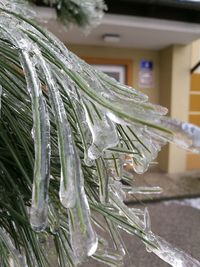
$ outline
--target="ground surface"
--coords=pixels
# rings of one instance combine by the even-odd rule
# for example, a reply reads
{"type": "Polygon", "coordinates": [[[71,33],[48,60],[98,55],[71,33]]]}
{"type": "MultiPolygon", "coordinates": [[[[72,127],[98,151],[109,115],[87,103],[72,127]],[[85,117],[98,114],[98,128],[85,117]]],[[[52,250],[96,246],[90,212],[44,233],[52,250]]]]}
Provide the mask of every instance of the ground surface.
{"type": "MultiPolygon", "coordinates": [[[[200,261],[200,198],[193,202],[198,206],[199,204],[199,209],[188,206],[191,203],[186,203],[182,200],[177,202],[177,201],[166,201],[148,204],[148,202],[146,205],[149,209],[152,221],[152,231],[161,236],[171,243],[188,253],[200,261]]],[[[144,245],[138,240],[134,237],[130,237],[128,234],[124,234],[123,237],[129,251],[129,257],[125,263],[125,267],[167,267],[171,265],[169,265],[158,258],[154,254],[146,252],[144,245]]],[[[82,266],[87,267],[102,267],[107,265],[91,261],[82,266]]]]}
{"type": "MultiPolygon", "coordinates": [[[[200,261],[200,172],[188,172],[178,175],[170,175],[162,173],[158,171],[151,170],[143,175],[134,175],[134,186],[159,186],[163,188],[163,193],[160,195],[154,195],[150,196],[146,195],[129,196],[126,201],[130,207],[136,207],[139,199],[140,207],[147,206],[151,215],[152,227],[152,231],[189,254],[200,261]]],[[[153,254],[146,251],[144,246],[141,241],[134,237],[124,233],[123,238],[129,252],[129,257],[126,256],[125,267],[169,267],[169,265],[158,258],[153,254]]],[[[104,267],[107,265],[90,260],[90,261],[79,267],[104,267]]],[[[57,267],[54,261],[52,267],[57,267]]]]}

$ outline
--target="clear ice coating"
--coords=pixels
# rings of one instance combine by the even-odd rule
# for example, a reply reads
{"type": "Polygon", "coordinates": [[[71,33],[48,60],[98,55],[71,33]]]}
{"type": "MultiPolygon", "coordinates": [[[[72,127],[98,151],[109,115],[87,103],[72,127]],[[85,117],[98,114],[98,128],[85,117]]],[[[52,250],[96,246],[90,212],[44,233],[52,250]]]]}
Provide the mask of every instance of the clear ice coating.
{"type": "Polygon", "coordinates": [[[110,249],[108,244],[106,244],[105,240],[100,239],[99,242],[98,248],[96,252],[93,256],[94,259],[96,259],[104,264],[106,264],[112,267],[123,267],[124,265],[123,259],[123,255],[119,254],[118,251],[117,251],[110,249]]]}
{"type": "Polygon", "coordinates": [[[98,246],[98,241],[97,236],[92,226],[91,221],[90,214],[90,210],[84,188],[84,179],[81,167],[81,161],[75,150],[76,165],[75,168],[75,189],[76,203],[74,207],[68,210],[70,236],[72,248],[76,258],[78,264],[79,263],[83,262],[88,256],[92,256],[96,251],[98,246]]]}
{"type": "Polygon", "coordinates": [[[150,233],[150,240],[154,242],[154,244],[159,248],[157,249],[150,248],[150,252],[151,251],[164,261],[170,264],[171,266],[176,267],[198,267],[200,266],[200,262],[193,258],[189,255],[175,247],[160,237],[150,233]]]}
{"type": "Polygon", "coordinates": [[[67,116],[61,96],[59,90],[58,84],[55,80],[51,73],[51,70],[48,64],[44,61],[41,53],[37,50],[37,57],[38,63],[45,78],[48,88],[49,96],[54,113],[54,115],[57,127],[58,135],[59,155],[60,153],[61,171],[60,190],[59,192],[60,200],[64,207],[69,208],[74,207],[76,201],[74,180],[75,178],[75,171],[76,161],[73,142],[73,138],[69,122],[68,121],[67,116]]]}
{"type": "Polygon", "coordinates": [[[119,140],[115,125],[111,120],[100,111],[96,108],[94,104],[90,102],[86,102],[88,103],[84,104],[86,116],[86,120],[87,122],[92,135],[92,139],[93,139],[92,143],[88,150],[88,155],[91,160],[94,160],[100,157],[103,153],[103,151],[118,144],[119,140]]]}
{"type": "Polygon", "coordinates": [[[21,267],[25,267],[27,266],[25,258],[25,255],[22,254],[22,250],[20,251],[16,249],[12,240],[7,232],[2,228],[0,228],[0,238],[1,252],[1,256],[4,254],[6,257],[6,259],[1,259],[1,265],[8,264],[10,265],[5,265],[8,266],[21,267]],[[5,260],[6,262],[6,263],[2,261],[5,260]]]}
{"type": "Polygon", "coordinates": [[[3,90],[1,84],[0,87],[0,116],[1,114],[1,102],[2,94],[3,90]]]}
{"type": "Polygon", "coordinates": [[[145,208],[144,213],[144,225],[145,229],[144,227],[145,232],[147,232],[147,233],[151,231],[151,221],[149,212],[147,208],[145,208]]]}
{"type": "Polygon", "coordinates": [[[16,36],[7,30],[2,33],[7,36],[8,39],[19,47],[20,53],[21,64],[24,70],[26,80],[27,84],[27,88],[31,96],[32,101],[33,123],[33,134],[35,153],[34,179],[33,183],[32,194],[32,200],[30,216],[30,221],[32,228],[36,231],[41,231],[45,229],[47,225],[48,196],[48,191],[50,171],[50,130],[49,115],[48,113],[45,99],[43,97],[42,92],[41,85],[36,72],[33,55],[30,51],[32,51],[33,47],[31,43],[27,44],[22,35],[16,33],[16,36]],[[13,37],[8,36],[10,35],[13,37]]]}
{"type": "Polygon", "coordinates": [[[107,171],[109,177],[114,179],[116,180],[120,180],[122,179],[123,171],[123,165],[124,163],[123,158],[125,158],[121,154],[116,152],[114,153],[110,151],[106,151],[104,155],[105,162],[107,171]]]}
{"type": "Polygon", "coordinates": [[[33,135],[35,147],[35,156],[34,179],[32,193],[32,202],[30,216],[30,220],[33,230],[40,231],[45,229],[47,225],[48,199],[48,190],[50,174],[50,128],[49,117],[45,101],[42,94],[41,86],[36,74],[35,68],[30,57],[29,53],[22,48],[21,59],[22,65],[24,68],[27,83],[27,87],[32,97],[33,122],[34,122],[33,131],[33,135]]]}
{"type": "Polygon", "coordinates": [[[3,36],[7,37],[12,43],[18,46],[20,53],[21,64],[24,69],[25,76],[27,84],[27,88],[31,96],[32,101],[33,123],[33,133],[35,153],[34,179],[32,193],[32,200],[30,216],[30,222],[34,230],[39,231],[44,230],[47,224],[48,195],[48,191],[50,162],[50,128],[49,117],[47,109],[45,100],[42,95],[41,85],[37,76],[34,63],[34,59],[30,54],[30,49],[33,48],[31,43],[27,44],[22,35],[16,32],[13,36],[13,31],[9,32],[9,30],[0,28],[0,30],[3,36]]]}
{"type": "MultiPolygon", "coordinates": [[[[199,262],[175,248],[159,237],[151,233],[151,222],[148,210],[141,210],[127,207],[124,202],[126,195],[125,191],[133,194],[160,193],[160,188],[156,187],[149,188],[145,187],[124,186],[121,182],[124,177],[123,167],[128,163],[136,173],[143,173],[148,169],[149,165],[156,157],[162,146],[168,141],[177,143],[179,146],[200,153],[200,129],[192,124],[182,122],[165,117],[168,109],[148,103],[148,97],[134,89],[121,84],[89,66],[70,52],[65,46],[48,32],[21,20],[8,11],[18,14],[22,14],[18,5],[6,0],[0,0],[1,18],[0,29],[1,37],[13,45],[14,57],[20,54],[20,62],[24,70],[28,92],[31,97],[33,120],[33,136],[35,148],[35,160],[33,190],[32,191],[31,224],[34,230],[39,231],[44,230],[47,224],[48,198],[48,188],[50,172],[50,133],[49,112],[51,112],[52,124],[56,124],[55,131],[58,138],[60,173],[60,189],[59,194],[62,205],[67,208],[69,227],[70,245],[79,264],[89,256],[95,257],[111,266],[122,266],[122,258],[115,253],[99,249],[97,236],[92,226],[89,207],[85,189],[90,189],[94,190],[95,201],[103,205],[108,205],[113,214],[115,220],[120,219],[132,228],[144,241],[153,243],[157,248],[148,245],[148,249],[170,264],[175,267],[194,267],[199,266],[199,262]],[[88,179],[85,164],[92,167],[93,179],[88,179]],[[94,187],[87,186],[95,180],[94,187]],[[3,16],[1,12],[8,13],[3,16]],[[100,170],[97,174],[98,164],[100,170]],[[85,188],[84,179],[87,183],[85,188]]],[[[92,1],[72,0],[82,6],[88,5],[87,10],[93,11],[92,1]]],[[[51,224],[50,228],[56,235],[61,223],[56,217],[56,221],[51,224]]],[[[19,108],[14,102],[12,108],[19,114],[26,109],[22,104],[19,108]]],[[[114,243],[119,246],[117,236],[114,243]]],[[[54,217],[50,211],[50,221],[54,217]]],[[[66,224],[68,229],[68,224],[63,219],[62,224],[66,224]]],[[[115,223],[116,228],[122,227],[115,223]]],[[[8,93],[6,97],[12,98],[8,93]]],[[[130,177],[128,181],[130,185],[130,177]]]]}
{"type": "Polygon", "coordinates": [[[127,193],[132,194],[158,194],[162,193],[162,188],[158,187],[160,186],[148,187],[142,186],[140,187],[132,187],[130,191],[127,193]]]}

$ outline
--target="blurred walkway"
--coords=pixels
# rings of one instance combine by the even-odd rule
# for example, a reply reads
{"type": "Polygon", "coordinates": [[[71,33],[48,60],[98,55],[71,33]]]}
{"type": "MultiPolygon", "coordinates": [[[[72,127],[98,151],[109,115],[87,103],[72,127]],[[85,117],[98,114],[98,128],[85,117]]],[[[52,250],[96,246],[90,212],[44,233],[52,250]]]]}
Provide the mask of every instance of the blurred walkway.
{"type": "Polygon", "coordinates": [[[158,186],[163,189],[163,193],[159,194],[148,195],[144,195],[136,194],[135,196],[131,195],[127,196],[127,203],[134,203],[139,201],[146,202],[172,199],[187,198],[200,197],[200,171],[192,171],[174,175],[167,174],[155,169],[152,169],[142,175],[134,175],[133,177],[135,186],[158,186]]]}
{"type": "MultiPolygon", "coordinates": [[[[143,209],[146,206],[149,210],[151,219],[152,231],[172,244],[200,261],[200,181],[200,172],[187,172],[176,175],[172,175],[166,174],[154,169],[152,169],[143,175],[134,175],[134,186],[159,186],[163,189],[163,193],[158,195],[143,195],[129,196],[127,199],[127,204],[131,207],[138,207],[143,209]]],[[[152,253],[147,252],[143,243],[137,238],[122,231],[122,235],[128,251],[129,251],[129,256],[125,257],[125,267],[169,267],[170,265],[164,262],[152,253]]],[[[107,266],[102,263],[97,263],[91,259],[82,267],[102,267],[107,266]]]]}

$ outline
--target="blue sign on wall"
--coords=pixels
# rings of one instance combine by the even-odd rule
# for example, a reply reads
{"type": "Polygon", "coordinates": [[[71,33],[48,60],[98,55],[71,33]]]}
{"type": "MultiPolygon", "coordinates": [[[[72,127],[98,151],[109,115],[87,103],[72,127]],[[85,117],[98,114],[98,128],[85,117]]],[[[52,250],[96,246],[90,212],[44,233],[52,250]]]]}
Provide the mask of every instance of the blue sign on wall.
{"type": "Polygon", "coordinates": [[[145,60],[141,60],[140,66],[141,70],[151,70],[152,72],[153,68],[153,62],[151,61],[145,60]]]}
{"type": "Polygon", "coordinates": [[[139,87],[144,88],[152,88],[153,86],[154,81],[153,76],[153,62],[148,60],[141,60],[140,64],[139,79],[139,87]]]}

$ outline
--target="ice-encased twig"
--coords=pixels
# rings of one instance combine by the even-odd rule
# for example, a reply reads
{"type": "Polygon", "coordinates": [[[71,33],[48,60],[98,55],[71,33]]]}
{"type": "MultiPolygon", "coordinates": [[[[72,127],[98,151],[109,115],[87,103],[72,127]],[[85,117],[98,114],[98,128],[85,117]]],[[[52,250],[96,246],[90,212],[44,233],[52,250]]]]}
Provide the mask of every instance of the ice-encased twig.
{"type": "Polygon", "coordinates": [[[75,157],[76,161],[75,172],[76,176],[75,177],[75,190],[76,202],[75,207],[68,210],[69,221],[70,235],[72,248],[77,260],[77,264],[83,262],[88,256],[92,256],[96,252],[98,244],[97,236],[92,226],[90,216],[90,211],[87,199],[84,188],[84,179],[81,167],[80,159],[75,149],[75,157]]]}
{"type": "Polygon", "coordinates": [[[151,220],[149,212],[147,208],[145,206],[144,215],[144,227],[145,225],[144,231],[147,232],[147,233],[151,231],[151,220]]]}
{"type": "Polygon", "coordinates": [[[111,120],[95,107],[95,105],[90,102],[85,100],[84,102],[84,106],[86,115],[86,119],[89,127],[92,134],[93,141],[91,146],[89,147],[88,151],[88,155],[91,160],[94,160],[98,158],[102,155],[103,151],[109,148],[114,147],[118,144],[119,140],[115,125],[111,120]]]}
{"type": "Polygon", "coordinates": [[[2,94],[3,90],[1,84],[0,86],[0,117],[1,115],[1,99],[2,101],[1,97],[2,99],[2,94]]]}
{"type": "Polygon", "coordinates": [[[67,96],[68,101],[71,106],[72,112],[73,113],[77,123],[78,128],[80,132],[81,137],[84,150],[84,160],[86,165],[90,166],[94,164],[94,163],[88,156],[88,150],[92,142],[92,136],[86,120],[86,116],[83,105],[83,101],[78,93],[78,89],[72,81],[64,75],[64,73],[58,68],[54,66],[50,66],[54,69],[54,74],[55,78],[59,83],[60,87],[67,96]]]}
{"type": "Polygon", "coordinates": [[[38,63],[45,78],[49,91],[48,90],[49,96],[54,113],[58,134],[58,141],[60,158],[61,166],[61,172],[60,189],[59,194],[62,205],[67,208],[74,207],[76,199],[74,182],[76,161],[74,153],[73,142],[73,138],[71,130],[63,103],[59,90],[58,85],[52,76],[51,71],[48,65],[44,60],[40,52],[38,50],[37,57],[38,63]]]}
{"type": "Polygon", "coordinates": [[[162,192],[162,188],[158,186],[148,187],[143,186],[139,187],[132,187],[130,191],[128,191],[128,194],[161,194],[162,192]]]}
{"type": "Polygon", "coordinates": [[[100,239],[98,248],[96,252],[92,257],[96,260],[103,263],[103,264],[107,264],[108,266],[115,267],[123,267],[124,265],[123,259],[123,255],[118,253],[118,251],[112,250],[108,247],[108,244],[103,244],[105,243],[104,240],[100,239]]]}
{"type": "Polygon", "coordinates": [[[0,228],[0,246],[1,256],[4,255],[4,256],[3,260],[0,256],[0,264],[3,266],[10,266],[11,262],[15,267],[24,267],[28,266],[26,264],[24,255],[21,254],[15,247],[13,243],[13,242],[8,234],[4,229],[0,228]]]}
{"type": "Polygon", "coordinates": [[[170,264],[171,266],[176,267],[200,267],[200,262],[193,258],[189,255],[175,247],[166,241],[162,238],[151,233],[150,232],[149,238],[155,243],[158,248],[159,249],[155,249],[147,247],[149,251],[151,251],[164,261],[170,264]]]}
{"type": "Polygon", "coordinates": [[[25,76],[27,83],[27,87],[31,95],[32,99],[33,120],[34,122],[33,130],[33,134],[35,149],[35,156],[34,179],[32,193],[32,197],[31,214],[30,221],[33,229],[37,231],[44,230],[47,225],[48,199],[48,192],[50,173],[50,128],[49,117],[45,100],[43,96],[40,82],[36,73],[35,67],[33,64],[33,57],[31,60],[30,54],[29,56],[30,51],[26,51],[26,47],[20,47],[21,51],[21,62],[24,69],[25,76]]]}
{"type": "Polygon", "coordinates": [[[134,210],[129,209],[123,202],[121,198],[121,197],[120,193],[115,191],[112,187],[110,187],[110,191],[109,196],[110,194],[110,200],[113,205],[120,211],[120,213],[124,215],[127,219],[135,228],[140,230],[143,231],[144,227],[144,222],[140,220],[138,216],[132,211],[134,210]]]}
{"type": "MultiPolygon", "coordinates": [[[[43,96],[40,82],[36,73],[34,59],[34,55],[30,56],[30,52],[34,47],[32,42],[27,42],[26,38],[22,34],[17,31],[14,32],[11,26],[11,30],[1,27],[0,28],[1,32],[3,36],[19,49],[20,60],[23,68],[27,84],[28,91],[31,96],[32,103],[33,119],[33,134],[35,150],[35,155],[34,178],[32,196],[31,219],[31,224],[34,230],[39,231],[43,230],[47,224],[48,196],[48,189],[50,170],[50,128],[49,117],[45,100],[43,96]]],[[[16,22],[12,22],[14,26],[16,22]]]]}
{"type": "Polygon", "coordinates": [[[104,203],[108,202],[108,183],[109,185],[108,177],[108,173],[106,168],[105,167],[105,163],[103,159],[104,158],[100,158],[95,161],[97,170],[97,175],[99,182],[99,197],[101,202],[104,203]]]}

